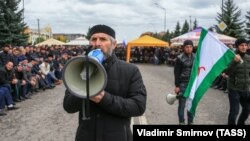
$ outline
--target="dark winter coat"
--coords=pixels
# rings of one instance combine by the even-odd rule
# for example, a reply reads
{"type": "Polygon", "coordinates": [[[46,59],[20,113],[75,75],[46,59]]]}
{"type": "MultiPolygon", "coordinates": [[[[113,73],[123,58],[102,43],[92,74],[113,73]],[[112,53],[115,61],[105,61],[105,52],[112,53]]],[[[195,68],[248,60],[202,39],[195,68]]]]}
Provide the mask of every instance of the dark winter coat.
{"type": "Polygon", "coordinates": [[[195,57],[195,56],[193,53],[189,58],[189,56],[183,53],[181,54],[177,57],[177,58],[174,69],[175,82],[175,86],[178,87],[179,87],[181,83],[188,83],[188,82],[190,78],[192,68],[195,57]]]}
{"type": "Polygon", "coordinates": [[[0,85],[6,84],[10,84],[13,78],[13,75],[14,71],[12,70],[8,71],[10,70],[7,70],[5,66],[4,66],[0,68],[0,81],[1,81],[0,85]]]}
{"type": "Polygon", "coordinates": [[[12,56],[8,53],[4,52],[1,52],[0,55],[0,67],[5,66],[5,65],[8,61],[12,61],[13,62],[12,56]]]}
{"type": "Polygon", "coordinates": [[[241,91],[249,91],[250,81],[250,56],[246,54],[241,54],[241,57],[243,61],[242,65],[240,62],[238,62],[232,61],[228,68],[225,71],[225,73],[229,75],[228,82],[228,89],[231,89],[241,91]]]}
{"type": "Polygon", "coordinates": [[[72,113],[79,112],[79,126],[77,130],[76,137],[76,141],[133,141],[132,134],[130,127],[131,117],[136,116],[140,116],[145,112],[146,106],[146,90],[139,70],[136,66],[117,59],[117,58],[114,54],[104,65],[107,72],[108,77],[108,81],[105,90],[105,94],[103,98],[100,103],[96,104],[97,103],[90,102],[90,106],[91,118],[88,120],[82,120],[82,100],[72,95],[66,90],[64,101],[64,108],[67,112],[72,113]]]}

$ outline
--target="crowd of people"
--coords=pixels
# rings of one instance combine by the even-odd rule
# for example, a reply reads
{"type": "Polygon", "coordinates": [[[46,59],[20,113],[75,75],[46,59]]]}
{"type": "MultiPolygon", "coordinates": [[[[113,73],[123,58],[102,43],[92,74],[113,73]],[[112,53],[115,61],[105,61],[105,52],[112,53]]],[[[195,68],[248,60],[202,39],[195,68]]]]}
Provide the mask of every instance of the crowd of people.
{"type": "Polygon", "coordinates": [[[9,45],[5,45],[0,53],[0,116],[3,116],[7,114],[6,110],[15,110],[19,108],[16,103],[24,101],[31,98],[31,96],[47,89],[53,89],[57,85],[62,84],[62,71],[63,67],[67,60],[74,56],[82,54],[85,50],[85,48],[75,47],[67,48],[63,46],[53,46],[49,47],[47,46],[35,47],[31,46],[19,47],[13,47],[9,45]]]}
{"type": "MultiPolygon", "coordinates": [[[[167,48],[159,47],[135,47],[131,49],[131,57],[130,62],[135,63],[149,63],[159,65],[163,64],[167,64],[169,66],[174,66],[178,55],[179,55],[183,52],[181,46],[178,46],[174,47],[167,48]]],[[[126,56],[121,53],[119,52],[123,52],[122,49],[118,49],[118,51],[116,51],[118,57],[122,54],[122,56],[126,56]]],[[[119,58],[123,60],[126,58],[119,58]]],[[[195,49],[194,50],[195,52],[195,49]]]]}

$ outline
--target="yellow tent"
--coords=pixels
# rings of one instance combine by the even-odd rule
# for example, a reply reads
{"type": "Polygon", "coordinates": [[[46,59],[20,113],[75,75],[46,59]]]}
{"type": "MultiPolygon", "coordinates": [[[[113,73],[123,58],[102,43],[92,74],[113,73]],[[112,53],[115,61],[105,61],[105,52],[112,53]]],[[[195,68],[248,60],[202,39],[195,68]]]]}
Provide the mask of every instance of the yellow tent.
{"type": "Polygon", "coordinates": [[[55,39],[51,38],[49,39],[48,39],[42,42],[35,45],[36,46],[49,45],[47,46],[56,45],[64,45],[65,43],[55,39]]]}
{"type": "Polygon", "coordinates": [[[146,35],[144,36],[143,36],[139,38],[132,41],[128,42],[127,47],[127,56],[126,60],[128,63],[130,59],[130,55],[131,47],[135,46],[142,47],[142,46],[145,47],[150,47],[154,46],[161,47],[169,47],[169,43],[158,39],[147,35],[146,35]]]}

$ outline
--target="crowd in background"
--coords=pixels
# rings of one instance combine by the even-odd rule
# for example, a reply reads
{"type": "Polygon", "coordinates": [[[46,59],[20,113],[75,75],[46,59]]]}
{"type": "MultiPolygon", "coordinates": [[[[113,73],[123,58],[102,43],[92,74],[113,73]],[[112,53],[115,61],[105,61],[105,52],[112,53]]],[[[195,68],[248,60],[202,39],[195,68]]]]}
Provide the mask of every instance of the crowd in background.
{"type": "MultiPolygon", "coordinates": [[[[75,46],[71,47],[59,46],[56,45],[52,46],[42,46],[36,47],[32,46],[20,47],[13,47],[9,45],[5,45],[0,53],[0,115],[6,115],[3,109],[11,110],[15,110],[19,108],[16,105],[17,102],[20,102],[31,98],[31,96],[41,91],[45,91],[47,89],[53,89],[56,85],[61,84],[63,66],[65,65],[66,61],[72,57],[84,54],[88,48],[87,46],[83,47],[79,47],[75,46]]],[[[178,47],[169,48],[155,47],[136,47],[132,48],[131,52],[131,56],[130,63],[150,63],[158,65],[162,64],[166,64],[170,66],[175,66],[176,57],[182,52],[182,47],[180,46],[178,47]]],[[[227,92],[227,77],[223,72],[214,82],[212,86],[213,87],[227,92]]],[[[121,47],[117,47],[115,50],[117,57],[122,60],[126,60],[126,48],[121,47]]],[[[228,46],[233,50],[235,49],[231,46],[228,46]]],[[[248,49],[248,54],[250,54],[250,49],[248,49]]]]}
{"type": "MultiPolygon", "coordinates": [[[[149,63],[158,65],[165,64],[169,65],[170,66],[174,66],[176,58],[182,51],[181,47],[168,48],[158,47],[135,47],[131,49],[131,55],[130,62],[135,63],[149,63]]],[[[125,56],[126,56],[125,52],[126,52],[124,48],[118,48],[116,51],[117,57],[123,60],[125,60],[125,56]]]]}
{"type": "Polygon", "coordinates": [[[63,46],[53,46],[49,47],[47,46],[35,47],[31,46],[21,47],[13,47],[9,45],[5,45],[0,53],[0,116],[3,116],[7,114],[4,110],[15,110],[19,108],[16,105],[16,103],[24,101],[31,98],[31,96],[41,91],[45,91],[48,89],[53,89],[56,85],[60,85],[62,82],[62,70],[67,60],[74,56],[78,55],[83,54],[85,48],[79,47],[75,47],[67,48],[63,46]]]}

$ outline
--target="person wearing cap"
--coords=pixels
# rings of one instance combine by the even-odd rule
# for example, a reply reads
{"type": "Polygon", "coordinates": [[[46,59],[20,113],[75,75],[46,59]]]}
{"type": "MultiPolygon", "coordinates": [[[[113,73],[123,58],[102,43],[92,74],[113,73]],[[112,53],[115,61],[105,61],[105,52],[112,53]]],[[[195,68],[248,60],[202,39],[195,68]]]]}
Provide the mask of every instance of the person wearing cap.
{"type": "Polygon", "coordinates": [[[12,89],[14,89],[15,95],[17,95],[20,100],[30,99],[29,95],[26,95],[27,89],[27,83],[24,78],[25,73],[24,68],[26,67],[21,64],[19,64],[15,67],[14,68],[14,75],[13,77],[18,80],[17,81],[16,83],[12,83],[12,89]]]}
{"type": "Polygon", "coordinates": [[[34,91],[38,91],[34,89],[38,88],[38,85],[36,77],[34,76],[33,75],[31,72],[33,65],[32,63],[28,63],[26,67],[25,66],[24,74],[24,78],[27,83],[27,89],[26,94],[28,95],[30,94],[28,93],[33,94],[34,91]]]}
{"type": "Polygon", "coordinates": [[[250,55],[250,38],[247,42],[247,54],[250,55]]]}
{"type": "Polygon", "coordinates": [[[13,61],[14,66],[17,66],[19,63],[18,59],[20,54],[20,50],[18,48],[14,48],[13,51],[12,59],[13,61]]]}
{"type": "Polygon", "coordinates": [[[250,57],[247,53],[247,48],[248,48],[247,44],[247,40],[243,38],[240,38],[235,41],[236,53],[234,59],[225,71],[225,73],[229,76],[228,79],[228,95],[230,108],[228,118],[228,124],[231,125],[236,125],[236,124],[240,125],[244,125],[249,115],[250,111],[250,95],[249,91],[250,79],[250,57]],[[239,105],[243,106],[242,107],[242,110],[238,120],[237,119],[238,116],[240,107],[239,105]]]}
{"type": "Polygon", "coordinates": [[[54,88],[55,86],[51,80],[51,77],[49,73],[50,71],[51,65],[50,67],[49,61],[46,57],[41,64],[40,63],[39,67],[41,71],[41,75],[45,82],[48,86],[50,89],[54,88]]]}
{"type": "Polygon", "coordinates": [[[94,141],[98,140],[107,141],[133,141],[132,133],[130,128],[131,118],[135,116],[140,116],[145,112],[146,106],[146,94],[147,94],[140,71],[134,64],[130,64],[118,59],[114,53],[114,50],[116,46],[115,31],[111,27],[104,25],[94,25],[90,30],[89,34],[90,38],[90,45],[95,48],[101,49],[104,54],[105,58],[103,65],[107,73],[107,85],[105,89],[95,96],[90,97],[90,119],[82,118],[84,114],[82,109],[84,107],[82,103],[83,99],[78,98],[70,93],[67,89],[66,89],[63,106],[68,113],[72,113],[79,112],[79,125],[77,131],[75,141],[83,141],[81,140],[89,141],[94,141]]]}
{"type": "MultiPolygon", "coordinates": [[[[4,109],[3,108],[6,103],[8,110],[14,110],[19,108],[14,106],[13,96],[11,94],[11,84],[16,82],[17,81],[12,78],[13,76],[13,62],[9,61],[5,64],[5,66],[0,68],[0,96],[1,94],[3,99],[4,97],[4,101],[5,103],[1,103],[3,102],[0,98],[0,109],[4,109]]],[[[17,102],[16,100],[15,102],[17,102]]]]}
{"type": "Polygon", "coordinates": [[[13,59],[11,55],[9,53],[10,48],[9,45],[5,45],[3,48],[3,52],[0,52],[0,67],[2,67],[9,61],[13,61],[13,59]]]}
{"type": "MultiPolygon", "coordinates": [[[[184,115],[186,99],[183,95],[188,84],[190,77],[193,64],[195,57],[194,53],[193,52],[193,42],[190,40],[186,40],[183,44],[183,53],[182,53],[177,57],[176,62],[174,68],[175,87],[175,92],[177,95],[179,101],[178,110],[179,125],[184,125],[185,123],[185,117],[184,115]]],[[[188,117],[187,124],[193,124],[193,115],[189,112],[187,112],[188,117]]]]}
{"type": "Polygon", "coordinates": [[[57,85],[60,85],[62,81],[57,78],[55,74],[57,74],[54,72],[59,72],[59,61],[56,60],[52,57],[54,57],[53,54],[49,54],[48,57],[48,61],[50,66],[50,70],[48,74],[50,82],[51,82],[57,85]]]}

